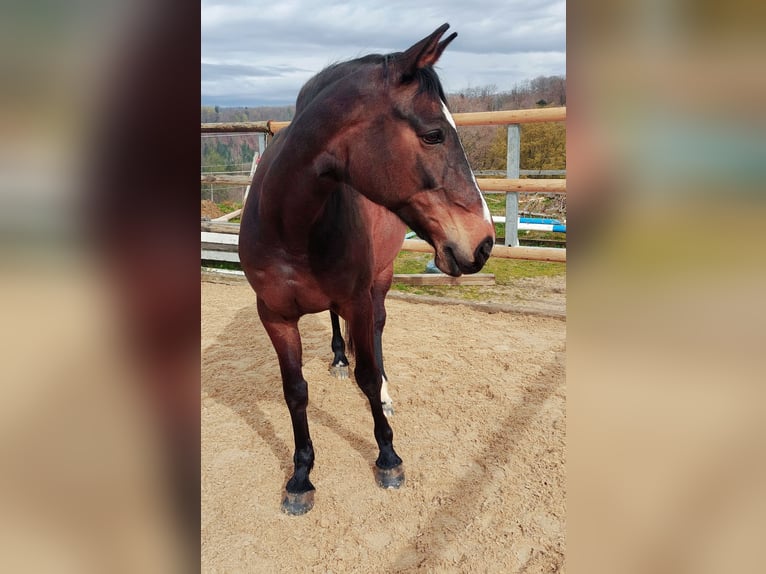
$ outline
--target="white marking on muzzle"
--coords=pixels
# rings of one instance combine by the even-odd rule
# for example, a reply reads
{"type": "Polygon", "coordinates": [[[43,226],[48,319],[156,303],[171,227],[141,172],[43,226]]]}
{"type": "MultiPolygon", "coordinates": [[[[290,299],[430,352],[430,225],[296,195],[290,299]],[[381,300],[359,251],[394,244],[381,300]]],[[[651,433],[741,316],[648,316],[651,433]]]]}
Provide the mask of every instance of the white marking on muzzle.
{"type": "MultiPolygon", "coordinates": [[[[472,170],[469,170],[477,193],[481,199],[483,210],[483,217],[491,226],[493,224],[492,218],[486,202],[480,190],[477,182],[472,170]]],[[[442,101],[442,110],[449,124],[457,131],[456,124],[444,101],[442,101]]],[[[458,138],[462,150],[467,164],[468,161],[462,144],[458,138]]]]}

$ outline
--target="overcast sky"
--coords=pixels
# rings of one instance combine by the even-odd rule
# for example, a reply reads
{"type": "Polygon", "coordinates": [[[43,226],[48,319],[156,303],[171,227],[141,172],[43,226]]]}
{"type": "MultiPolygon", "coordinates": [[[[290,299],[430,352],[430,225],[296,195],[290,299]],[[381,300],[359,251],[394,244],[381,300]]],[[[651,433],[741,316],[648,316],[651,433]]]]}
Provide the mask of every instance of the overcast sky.
{"type": "Polygon", "coordinates": [[[436,68],[448,94],[467,88],[494,85],[500,90],[509,90],[516,85],[541,75],[564,75],[566,62],[565,0],[559,0],[373,0],[345,2],[333,0],[202,0],[202,105],[247,106],[292,104],[305,81],[329,64],[369,54],[402,51],[429,34],[445,21],[458,36],[444,53],[436,68]]]}

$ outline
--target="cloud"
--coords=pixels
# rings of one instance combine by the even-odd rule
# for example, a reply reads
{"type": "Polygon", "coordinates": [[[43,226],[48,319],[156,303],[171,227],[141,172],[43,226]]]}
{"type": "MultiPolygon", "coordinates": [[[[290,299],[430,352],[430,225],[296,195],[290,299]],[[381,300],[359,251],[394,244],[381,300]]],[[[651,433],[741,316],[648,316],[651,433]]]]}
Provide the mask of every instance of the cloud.
{"type": "Polygon", "coordinates": [[[565,74],[565,1],[555,0],[538,2],[522,0],[479,0],[469,3],[452,0],[395,1],[384,3],[363,0],[352,3],[335,0],[328,0],[319,5],[303,0],[287,0],[261,8],[240,0],[202,0],[202,18],[203,102],[215,103],[242,98],[254,105],[263,100],[292,103],[301,85],[315,73],[331,63],[371,53],[387,53],[404,50],[446,21],[460,34],[439,63],[440,76],[449,92],[471,86],[494,84],[504,90],[538,75],[565,74]]]}
{"type": "Polygon", "coordinates": [[[311,72],[306,70],[289,66],[258,66],[242,64],[214,64],[202,62],[202,77],[203,81],[207,81],[222,80],[230,78],[248,77],[253,78],[259,78],[280,77],[286,74],[295,73],[311,72]]]}

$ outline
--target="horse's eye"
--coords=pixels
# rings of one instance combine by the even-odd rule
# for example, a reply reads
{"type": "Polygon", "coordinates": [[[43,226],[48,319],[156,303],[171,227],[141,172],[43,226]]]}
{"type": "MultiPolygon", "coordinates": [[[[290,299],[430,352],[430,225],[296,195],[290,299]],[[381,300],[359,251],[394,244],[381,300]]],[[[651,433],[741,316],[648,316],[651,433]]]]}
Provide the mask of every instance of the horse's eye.
{"type": "Polygon", "coordinates": [[[429,132],[422,136],[423,142],[429,145],[434,145],[442,143],[444,140],[444,136],[442,130],[436,130],[429,132]]]}

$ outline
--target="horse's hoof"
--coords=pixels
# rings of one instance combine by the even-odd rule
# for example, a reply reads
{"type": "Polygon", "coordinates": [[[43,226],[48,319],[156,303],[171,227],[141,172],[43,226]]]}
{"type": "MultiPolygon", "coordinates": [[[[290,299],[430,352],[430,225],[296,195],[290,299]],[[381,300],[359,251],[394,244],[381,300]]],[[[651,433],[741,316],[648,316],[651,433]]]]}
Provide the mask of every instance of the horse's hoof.
{"type": "Polygon", "coordinates": [[[307,513],[313,508],[314,502],[314,490],[301,493],[295,493],[285,492],[285,496],[282,501],[281,508],[282,512],[292,516],[299,516],[307,513]]]}
{"type": "Polygon", "coordinates": [[[387,489],[398,489],[404,484],[405,480],[404,469],[402,463],[397,466],[389,469],[385,469],[375,466],[374,471],[377,484],[381,487],[387,489]]]}
{"type": "Polygon", "coordinates": [[[393,403],[384,403],[386,402],[382,403],[383,412],[386,417],[389,418],[394,415],[393,403]]]}
{"type": "Polygon", "coordinates": [[[349,370],[347,365],[338,364],[340,365],[331,365],[329,369],[330,373],[335,377],[339,379],[349,379],[349,370]]]}

